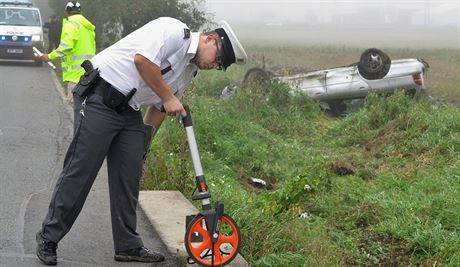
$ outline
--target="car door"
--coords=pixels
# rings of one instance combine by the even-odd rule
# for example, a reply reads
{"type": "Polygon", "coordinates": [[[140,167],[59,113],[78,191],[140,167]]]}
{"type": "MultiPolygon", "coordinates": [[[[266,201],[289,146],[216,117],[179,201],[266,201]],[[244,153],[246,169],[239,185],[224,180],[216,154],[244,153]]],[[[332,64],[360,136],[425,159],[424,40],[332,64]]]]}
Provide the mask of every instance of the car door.
{"type": "Polygon", "coordinates": [[[356,66],[346,66],[348,67],[343,67],[331,69],[327,70],[326,82],[327,98],[329,100],[345,99],[349,99],[361,97],[366,96],[369,90],[369,86],[366,82],[359,74],[356,66]]]}
{"type": "Polygon", "coordinates": [[[322,70],[308,73],[293,75],[294,76],[279,77],[279,81],[289,84],[293,89],[303,93],[316,100],[321,100],[327,98],[326,85],[326,76],[327,72],[322,70]]]}

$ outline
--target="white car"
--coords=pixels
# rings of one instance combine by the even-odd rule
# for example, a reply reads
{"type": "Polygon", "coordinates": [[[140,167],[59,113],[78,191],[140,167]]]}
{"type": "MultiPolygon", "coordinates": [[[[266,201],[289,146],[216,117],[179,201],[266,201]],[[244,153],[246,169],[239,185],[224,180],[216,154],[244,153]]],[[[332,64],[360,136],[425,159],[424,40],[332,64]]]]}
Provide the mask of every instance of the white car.
{"type": "Polygon", "coordinates": [[[343,113],[346,107],[344,103],[345,100],[364,98],[370,92],[375,92],[387,94],[392,93],[397,89],[404,89],[410,96],[418,97],[425,89],[425,71],[429,66],[426,62],[421,59],[400,59],[391,61],[388,55],[377,49],[372,48],[367,50],[362,54],[359,62],[347,66],[320,70],[288,76],[281,76],[271,77],[270,73],[260,68],[255,68],[251,69],[246,73],[244,83],[254,82],[259,83],[272,79],[289,84],[294,90],[298,90],[305,93],[313,99],[320,101],[322,107],[329,111],[332,115],[339,115],[343,113]]]}
{"type": "Polygon", "coordinates": [[[32,49],[33,46],[37,47],[41,51],[43,47],[43,32],[42,21],[39,9],[32,6],[31,0],[16,0],[4,1],[0,0],[0,59],[13,60],[34,60],[36,65],[42,65],[42,61],[36,58],[32,49]]]}

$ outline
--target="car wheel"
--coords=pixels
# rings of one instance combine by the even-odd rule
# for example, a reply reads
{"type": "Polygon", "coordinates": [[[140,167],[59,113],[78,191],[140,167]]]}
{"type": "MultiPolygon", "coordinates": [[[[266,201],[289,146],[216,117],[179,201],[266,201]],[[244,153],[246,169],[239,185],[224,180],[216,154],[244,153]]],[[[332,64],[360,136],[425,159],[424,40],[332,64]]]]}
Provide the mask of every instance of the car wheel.
{"type": "Polygon", "coordinates": [[[391,60],[387,54],[378,49],[374,48],[370,48],[363,52],[360,58],[358,65],[358,71],[362,77],[368,80],[372,80],[381,79],[387,75],[391,66],[391,60]]]}
{"type": "Polygon", "coordinates": [[[270,76],[268,72],[261,68],[256,67],[248,70],[245,75],[243,81],[243,85],[247,86],[250,85],[262,85],[268,82],[270,78],[270,76]]]}

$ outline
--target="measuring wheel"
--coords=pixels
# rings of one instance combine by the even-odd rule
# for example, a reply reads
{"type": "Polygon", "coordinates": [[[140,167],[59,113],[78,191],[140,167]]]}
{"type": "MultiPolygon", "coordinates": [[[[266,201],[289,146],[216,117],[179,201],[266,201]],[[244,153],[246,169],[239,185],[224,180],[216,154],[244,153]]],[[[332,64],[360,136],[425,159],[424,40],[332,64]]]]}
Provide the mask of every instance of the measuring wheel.
{"type": "Polygon", "coordinates": [[[199,214],[190,222],[186,230],[185,239],[185,246],[191,260],[192,260],[202,266],[222,266],[231,262],[238,255],[240,240],[240,234],[236,223],[232,218],[225,214],[222,217],[219,235],[217,240],[213,245],[211,237],[206,225],[205,218],[202,214],[199,214]]]}
{"type": "MultiPolygon", "coordinates": [[[[198,194],[192,196],[192,200],[201,200],[202,211],[198,214],[190,215],[186,217],[186,229],[184,243],[189,256],[188,259],[189,263],[197,263],[202,266],[223,266],[231,262],[238,254],[240,242],[240,235],[238,227],[235,221],[224,212],[224,204],[218,201],[213,208],[210,200],[211,196],[204,177],[196,141],[194,133],[190,110],[188,105],[182,104],[187,116],[183,117],[179,114],[179,120],[184,126],[195,172],[195,177],[198,194]]],[[[166,112],[163,105],[159,111],[166,112]]]]}

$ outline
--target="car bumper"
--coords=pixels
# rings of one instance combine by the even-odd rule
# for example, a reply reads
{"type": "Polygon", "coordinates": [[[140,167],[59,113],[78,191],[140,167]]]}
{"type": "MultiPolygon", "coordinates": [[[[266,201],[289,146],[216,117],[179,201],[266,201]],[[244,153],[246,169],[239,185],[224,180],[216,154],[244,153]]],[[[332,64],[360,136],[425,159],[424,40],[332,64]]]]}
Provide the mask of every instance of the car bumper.
{"type": "Polygon", "coordinates": [[[41,51],[43,47],[41,43],[28,43],[24,44],[12,43],[7,42],[5,43],[1,43],[0,46],[0,59],[23,60],[35,60],[36,58],[32,49],[33,46],[37,47],[41,51]]]}

